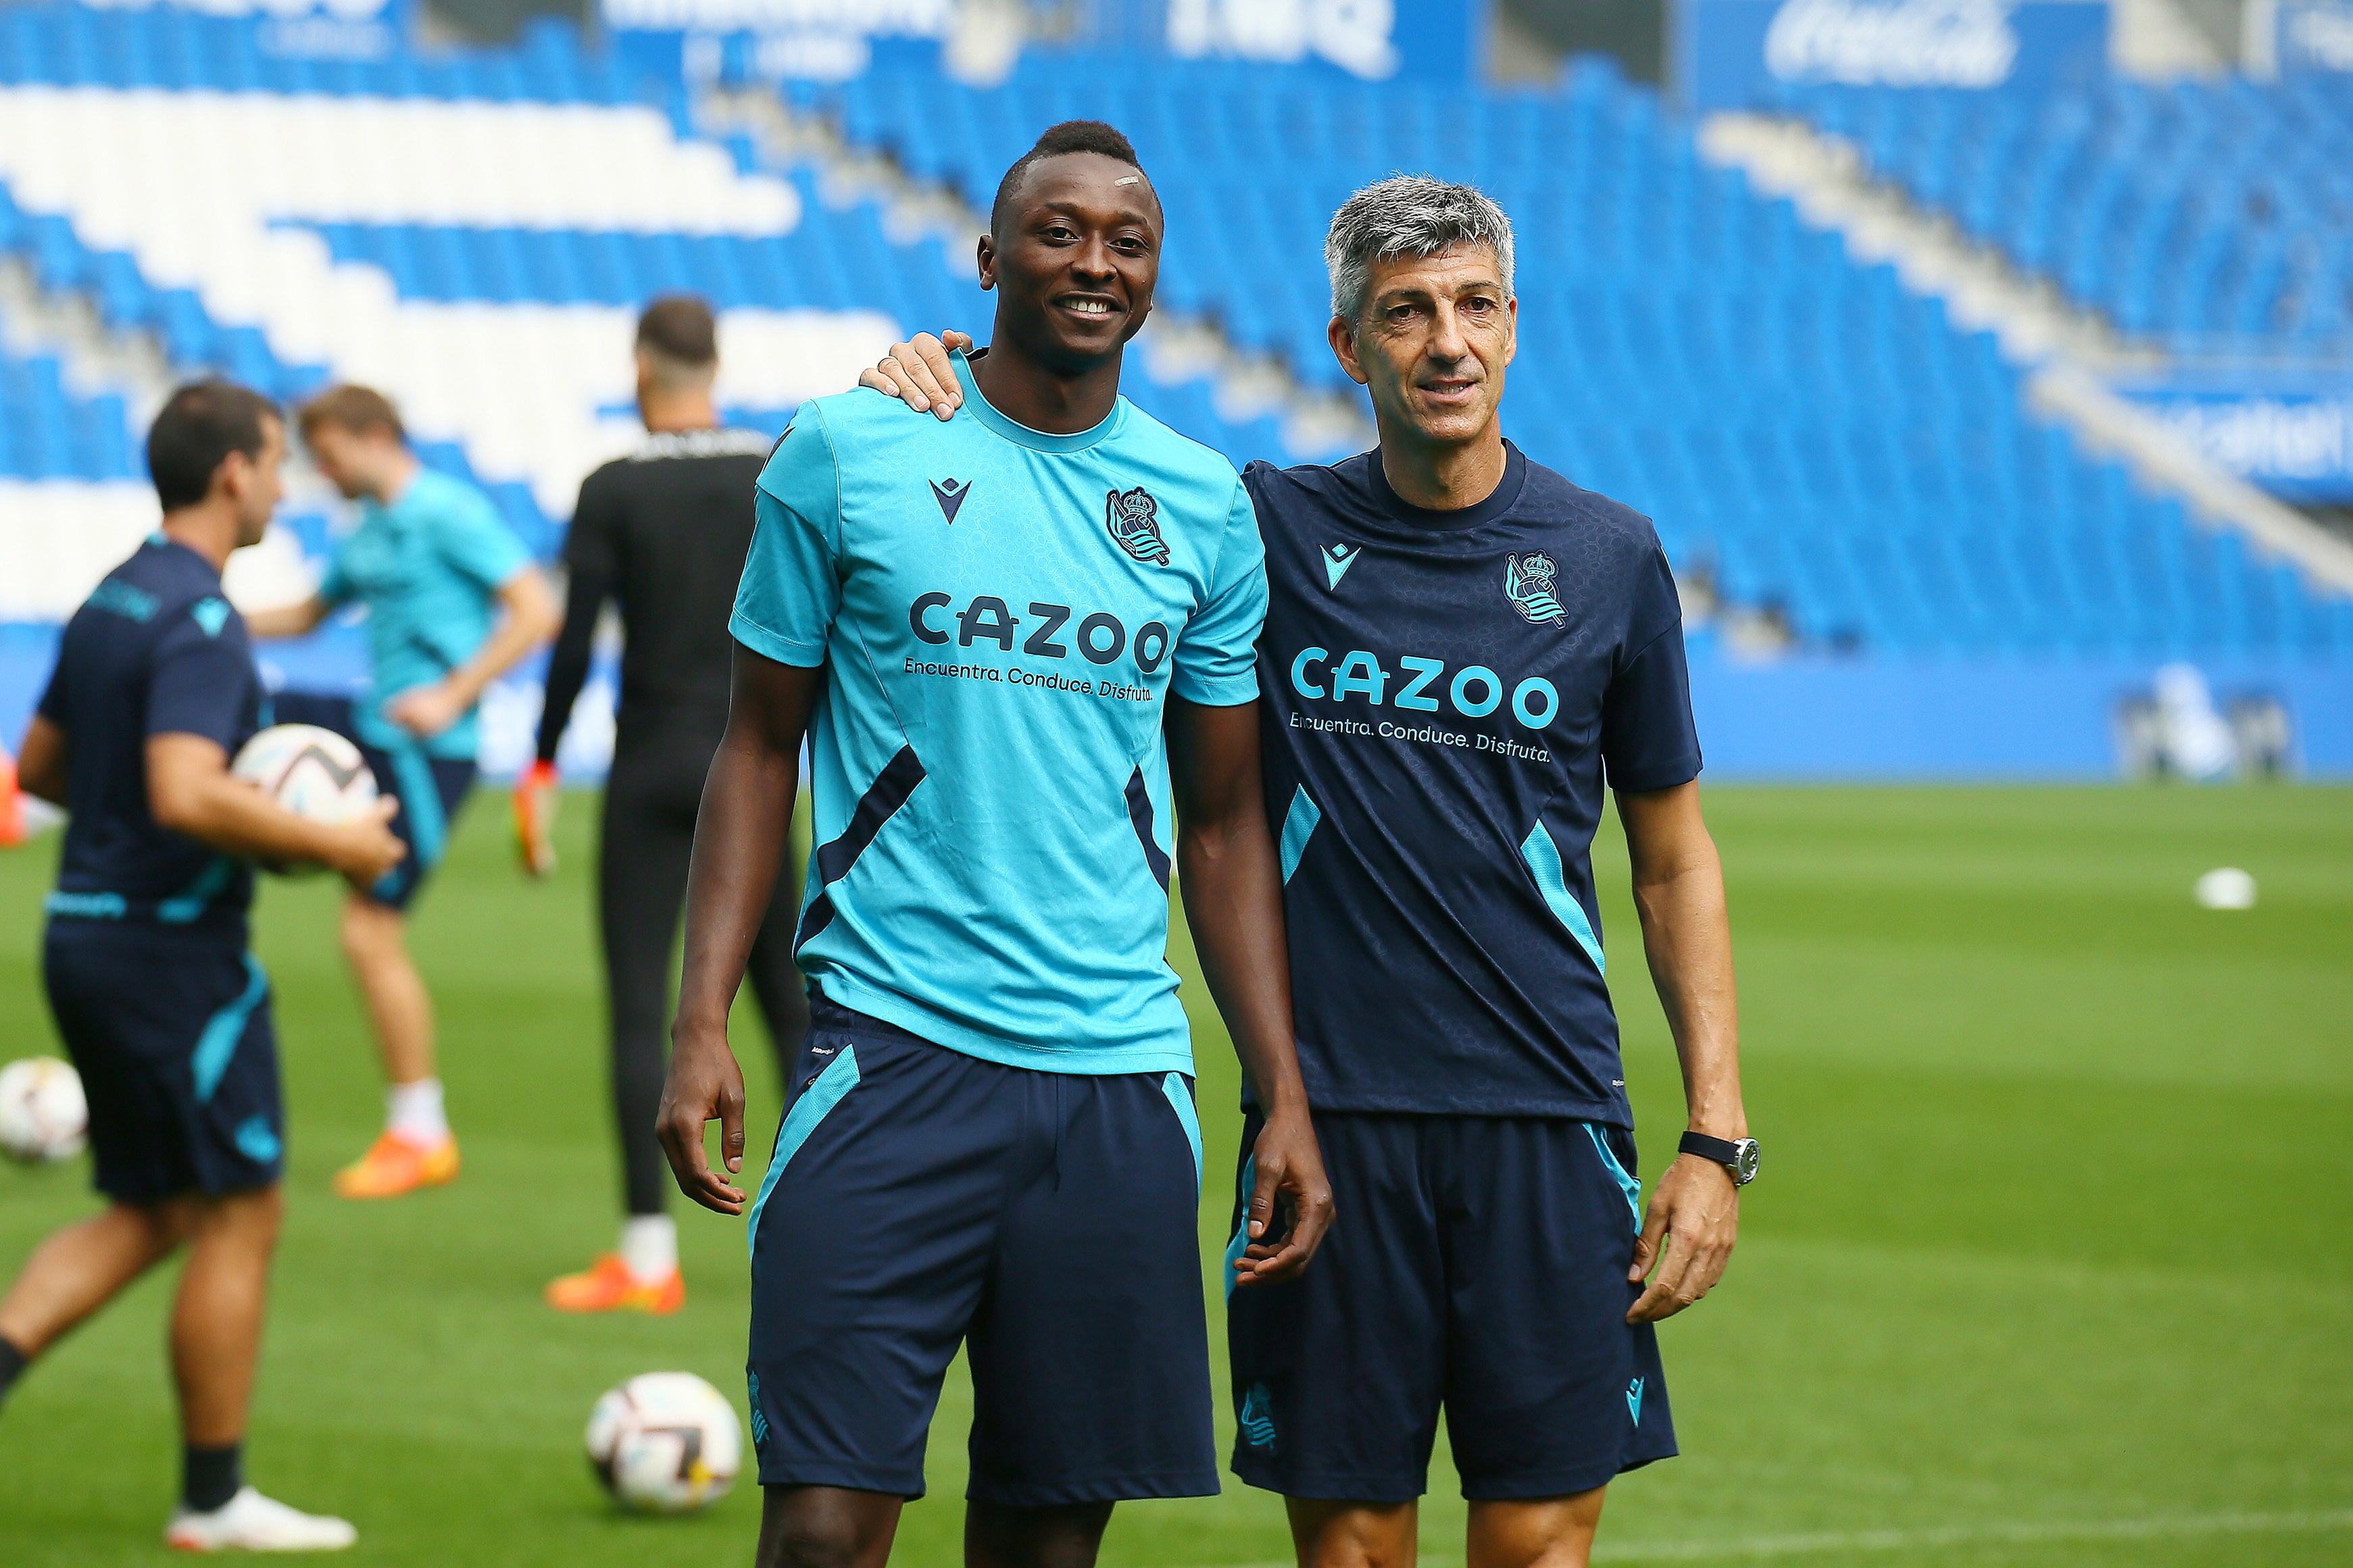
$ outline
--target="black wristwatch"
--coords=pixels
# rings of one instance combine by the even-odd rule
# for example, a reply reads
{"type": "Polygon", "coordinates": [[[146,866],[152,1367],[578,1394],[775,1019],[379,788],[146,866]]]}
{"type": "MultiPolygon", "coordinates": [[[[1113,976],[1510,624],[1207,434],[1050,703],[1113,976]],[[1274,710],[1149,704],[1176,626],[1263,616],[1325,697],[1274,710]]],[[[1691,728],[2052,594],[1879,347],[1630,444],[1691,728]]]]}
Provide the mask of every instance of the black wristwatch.
{"type": "Polygon", "coordinates": [[[1681,1136],[1679,1152],[1694,1155],[1724,1166],[1738,1186],[1745,1186],[1756,1178],[1759,1163],[1759,1146],[1754,1138],[1727,1141],[1688,1130],[1681,1136]]]}

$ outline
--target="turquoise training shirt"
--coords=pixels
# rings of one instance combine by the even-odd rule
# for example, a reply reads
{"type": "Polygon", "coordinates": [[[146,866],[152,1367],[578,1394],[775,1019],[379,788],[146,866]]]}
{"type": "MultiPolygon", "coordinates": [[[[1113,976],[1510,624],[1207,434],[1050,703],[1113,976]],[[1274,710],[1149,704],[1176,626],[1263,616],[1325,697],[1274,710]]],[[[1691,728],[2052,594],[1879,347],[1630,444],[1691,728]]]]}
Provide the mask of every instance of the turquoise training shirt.
{"type": "Polygon", "coordinates": [[[1268,598],[1253,509],[1230,464],[1120,400],[1101,425],[1074,436],[1047,436],[990,407],[959,355],[965,410],[946,424],[869,391],[819,398],[803,406],[758,479],[756,529],[730,627],[739,643],[771,660],[829,672],[809,733],[815,839],[799,933],[798,962],[829,997],[952,1048],[992,1061],[1067,1074],[1193,1071],[1187,1027],[1166,952],[1172,832],[1163,725],[1168,697],[1229,707],[1256,700],[1255,648],[1268,598]]]}
{"type": "MultiPolygon", "coordinates": [[[[419,742],[381,715],[382,704],[407,689],[438,681],[474,655],[491,635],[498,616],[497,590],[530,563],[530,555],[482,492],[455,477],[423,468],[391,506],[363,500],[360,525],[341,545],[319,590],[331,605],[357,601],[367,605],[372,672],[370,689],[353,709],[361,740],[396,752],[419,742]]],[[[470,761],[479,745],[477,714],[470,709],[458,722],[421,743],[431,757],[470,761]]]]}

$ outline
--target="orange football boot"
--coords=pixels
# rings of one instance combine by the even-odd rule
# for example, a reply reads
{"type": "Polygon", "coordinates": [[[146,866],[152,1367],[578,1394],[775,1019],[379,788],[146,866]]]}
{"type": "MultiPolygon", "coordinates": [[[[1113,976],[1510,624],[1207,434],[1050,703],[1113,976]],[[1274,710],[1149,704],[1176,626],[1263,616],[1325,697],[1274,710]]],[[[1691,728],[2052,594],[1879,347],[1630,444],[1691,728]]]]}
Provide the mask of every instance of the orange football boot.
{"type": "Polygon", "coordinates": [[[425,1187],[447,1184],[459,1173],[459,1155],[454,1137],[446,1137],[433,1146],[421,1145],[391,1131],[384,1131],[361,1158],[337,1173],[332,1184],[337,1194],[350,1199],[390,1198],[425,1187]]]}
{"type": "Polygon", "coordinates": [[[28,836],[14,759],[4,749],[0,749],[0,847],[14,847],[23,844],[28,836]]]}
{"type": "Polygon", "coordinates": [[[674,1268],[659,1280],[649,1284],[639,1281],[617,1253],[600,1254],[586,1271],[559,1278],[547,1285],[543,1298],[554,1309],[575,1314],[632,1310],[652,1315],[669,1315],[681,1308],[685,1296],[681,1271],[674,1268]]]}

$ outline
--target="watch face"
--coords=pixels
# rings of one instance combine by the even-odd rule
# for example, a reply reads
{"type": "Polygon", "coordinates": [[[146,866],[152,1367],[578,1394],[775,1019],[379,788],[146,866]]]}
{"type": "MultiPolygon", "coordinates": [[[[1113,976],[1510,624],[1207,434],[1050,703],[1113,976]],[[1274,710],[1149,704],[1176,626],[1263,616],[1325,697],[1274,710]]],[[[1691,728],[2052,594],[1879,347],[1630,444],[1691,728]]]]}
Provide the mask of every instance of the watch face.
{"type": "Polygon", "coordinates": [[[1756,1177],[1759,1163],[1759,1146],[1755,1139],[1742,1139],[1736,1144],[1737,1152],[1735,1162],[1735,1173],[1736,1184],[1745,1185],[1756,1177]]]}

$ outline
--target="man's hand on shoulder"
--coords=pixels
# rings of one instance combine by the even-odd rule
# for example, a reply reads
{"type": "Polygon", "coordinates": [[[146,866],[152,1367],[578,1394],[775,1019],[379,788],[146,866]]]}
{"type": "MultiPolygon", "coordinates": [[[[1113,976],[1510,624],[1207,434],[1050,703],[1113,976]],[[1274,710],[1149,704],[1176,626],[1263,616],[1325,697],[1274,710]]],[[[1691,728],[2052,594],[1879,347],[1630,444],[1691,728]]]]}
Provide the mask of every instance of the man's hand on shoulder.
{"type": "Polygon", "coordinates": [[[1650,1275],[1649,1285],[1626,1315],[1630,1323],[1660,1321],[1704,1298],[1723,1277],[1736,1239],[1740,1191],[1725,1168],[1694,1154],[1680,1154],[1662,1178],[1651,1199],[1628,1278],[1638,1284],[1650,1275]]]}
{"type": "Polygon", "coordinates": [[[933,412],[944,421],[951,418],[963,401],[962,388],[949,354],[955,350],[970,351],[974,342],[968,334],[949,328],[939,337],[919,332],[911,342],[897,342],[875,366],[860,372],[860,385],[900,398],[916,412],[933,412]]]}

